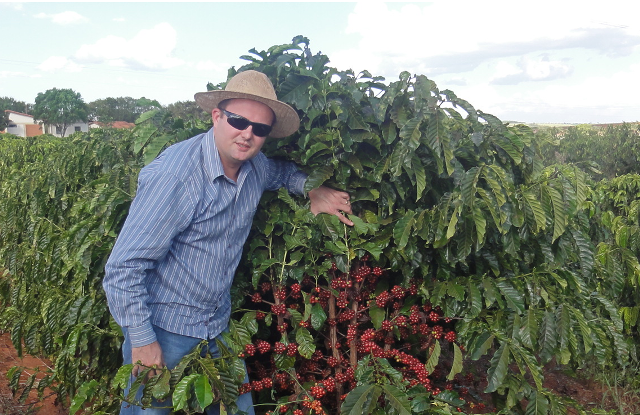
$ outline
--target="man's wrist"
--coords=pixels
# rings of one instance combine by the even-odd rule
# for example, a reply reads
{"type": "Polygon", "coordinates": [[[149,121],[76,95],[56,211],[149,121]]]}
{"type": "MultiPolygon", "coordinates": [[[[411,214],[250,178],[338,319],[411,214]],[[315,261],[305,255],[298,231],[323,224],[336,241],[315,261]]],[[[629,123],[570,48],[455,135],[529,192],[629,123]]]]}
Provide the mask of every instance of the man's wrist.
{"type": "Polygon", "coordinates": [[[301,171],[297,171],[292,177],[292,182],[293,186],[292,187],[295,193],[302,196],[307,197],[307,192],[305,192],[305,186],[308,176],[307,174],[301,171]]]}
{"type": "Polygon", "coordinates": [[[131,343],[131,347],[142,347],[152,343],[157,340],[155,332],[151,324],[152,323],[146,323],[137,327],[128,327],[127,329],[129,337],[131,343]]]}

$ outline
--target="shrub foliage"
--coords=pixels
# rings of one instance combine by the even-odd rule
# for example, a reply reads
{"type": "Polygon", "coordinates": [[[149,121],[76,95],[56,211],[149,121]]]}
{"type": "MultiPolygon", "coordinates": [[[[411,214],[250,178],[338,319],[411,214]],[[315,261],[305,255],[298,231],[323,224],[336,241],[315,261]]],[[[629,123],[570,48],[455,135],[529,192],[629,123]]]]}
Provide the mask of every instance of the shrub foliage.
{"type": "MultiPolygon", "coordinates": [[[[475,398],[465,393],[462,375],[470,371],[468,360],[487,360],[485,392],[493,394],[496,411],[536,414],[563,413],[573,404],[543,388],[543,366],[553,360],[576,368],[588,361],[624,367],[632,349],[627,335],[637,329],[637,301],[629,298],[621,318],[618,310],[628,287],[637,287],[639,265],[630,243],[636,236],[637,223],[625,222],[630,213],[609,208],[611,188],[590,190],[585,173],[572,165],[543,166],[537,141],[528,126],[508,126],[425,77],[404,72],[389,84],[367,72],[336,71],[324,55],[310,53],[306,37],[295,37],[291,43],[243,56],[249,63],[241,68],[261,70],[271,78],[280,98],[299,110],[302,128],[289,138],[267,140],[264,150],[268,156],[296,161],[309,175],[307,190],[323,184],[350,192],[355,226],[346,228],[334,216],[310,214],[306,201],[281,192],[264,194],[234,287],[234,312],[223,355],[215,359],[195,353],[186,357],[176,370],[163,372],[146,385],[143,402],[172,395],[174,408],[192,412],[220,399],[231,411],[238,392],[254,389],[259,411],[276,408],[281,413],[373,413],[424,414],[468,411],[475,398]],[[252,382],[242,386],[242,358],[250,366],[252,382]]],[[[143,116],[133,132],[102,130],[76,135],[70,140],[0,140],[0,232],[2,322],[17,348],[54,357],[56,366],[43,381],[30,380],[21,390],[54,384],[62,400],[71,399],[72,412],[105,413],[117,407],[129,367],[120,367],[120,332],[109,316],[100,284],[105,262],[135,192],[136,172],[168,143],[188,137],[195,131],[157,111],[143,116]]],[[[14,386],[18,386],[19,368],[11,373],[14,386]]]]}

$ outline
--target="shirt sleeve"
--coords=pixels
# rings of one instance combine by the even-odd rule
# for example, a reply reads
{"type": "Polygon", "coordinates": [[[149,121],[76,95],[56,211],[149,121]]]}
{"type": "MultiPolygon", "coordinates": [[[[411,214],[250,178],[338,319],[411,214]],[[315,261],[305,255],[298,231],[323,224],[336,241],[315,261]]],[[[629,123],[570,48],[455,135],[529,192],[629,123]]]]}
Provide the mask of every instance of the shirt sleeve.
{"type": "Polygon", "coordinates": [[[146,304],[149,297],[144,279],[154,276],[149,271],[156,267],[157,263],[167,255],[174,237],[188,226],[193,215],[195,203],[182,182],[172,174],[158,172],[149,165],[139,174],[137,194],[132,204],[127,218],[105,267],[105,277],[103,283],[111,313],[118,324],[127,328],[130,335],[132,347],[140,347],[156,341],[155,333],[150,322],[150,311],[146,304]]]}
{"type": "Polygon", "coordinates": [[[280,160],[266,159],[267,175],[266,190],[277,190],[282,187],[284,187],[291,193],[299,195],[305,195],[304,186],[308,175],[305,173],[299,170],[295,163],[280,160]]]}

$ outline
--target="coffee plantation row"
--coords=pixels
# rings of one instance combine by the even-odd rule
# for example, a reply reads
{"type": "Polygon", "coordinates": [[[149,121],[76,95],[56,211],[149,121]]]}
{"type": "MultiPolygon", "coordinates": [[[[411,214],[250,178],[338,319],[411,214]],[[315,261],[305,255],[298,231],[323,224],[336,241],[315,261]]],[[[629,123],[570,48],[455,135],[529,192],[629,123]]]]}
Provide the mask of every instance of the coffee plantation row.
{"type": "Polygon", "coordinates": [[[47,356],[55,362],[50,372],[25,377],[20,367],[9,372],[10,384],[24,400],[31,389],[53,388],[72,413],[115,414],[122,398],[132,403],[138,388],[145,388],[141,404],[171,396],[174,409],[193,414],[217,400],[232,414],[238,393],[253,391],[257,413],[305,414],[402,414],[496,413],[561,414],[571,408],[584,413],[578,404],[543,387],[544,367],[549,361],[575,369],[588,362],[609,370],[623,370],[636,359],[638,324],[638,201],[640,177],[632,175],[594,184],[580,168],[567,164],[544,165],[537,138],[528,126],[505,124],[422,76],[405,73],[387,84],[368,73],[340,72],[328,66],[328,57],[309,52],[307,38],[297,37],[290,43],[242,56],[249,63],[238,70],[256,69],[269,75],[280,97],[300,111],[301,129],[291,137],[268,140],[263,151],[269,156],[295,161],[308,175],[307,190],[322,184],[349,191],[354,211],[352,228],[327,215],[312,216],[306,200],[282,191],[264,194],[234,285],[232,320],[218,359],[192,352],[173,370],[163,370],[145,384],[136,381],[127,397],[122,394],[132,366],[121,366],[121,332],[109,315],[101,285],[104,265],[136,191],[137,172],[167,145],[206,130],[209,126],[172,118],[160,110],[142,115],[133,131],[100,129],[66,138],[0,138],[0,322],[19,352],[47,356]],[[251,381],[243,385],[245,360],[251,381]]]}

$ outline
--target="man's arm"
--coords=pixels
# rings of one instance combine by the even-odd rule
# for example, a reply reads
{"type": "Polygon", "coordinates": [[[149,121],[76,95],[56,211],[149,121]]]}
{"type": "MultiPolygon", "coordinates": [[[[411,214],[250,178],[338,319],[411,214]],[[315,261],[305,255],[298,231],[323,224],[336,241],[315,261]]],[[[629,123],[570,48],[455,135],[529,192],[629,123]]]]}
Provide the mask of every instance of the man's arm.
{"type": "Polygon", "coordinates": [[[321,186],[308,192],[308,194],[311,204],[310,209],[313,214],[316,215],[320,213],[327,213],[337,216],[345,225],[353,226],[353,222],[346,217],[344,213],[352,214],[349,194],[345,192],[332,189],[325,186],[321,186]]]}
{"type": "MultiPolygon", "coordinates": [[[[145,281],[148,276],[148,270],[156,267],[157,262],[165,257],[176,234],[187,225],[192,214],[193,206],[180,181],[171,175],[147,170],[140,174],[138,191],[124,226],[119,235],[105,268],[105,276],[103,283],[111,313],[118,324],[127,328],[132,349],[132,364],[141,361],[144,366],[165,366],[161,350],[150,322],[150,311],[146,305],[148,294],[145,281]]],[[[142,369],[136,366],[133,371],[134,376],[142,369]]]]}
{"type": "MultiPolygon", "coordinates": [[[[290,192],[301,195],[304,195],[304,186],[307,175],[299,170],[295,163],[283,161],[268,159],[261,153],[258,157],[259,162],[263,160],[266,162],[267,173],[266,190],[276,190],[283,186],[290,192]]],[[[348,193],[332,189],[325,186],[321,186],[308,192],[308,194],[311,204],[310,209],[313,214],[324,213],[335,215],[344,223],[352,227],[354,223],[346,217],[344,213],[352,214],[351,206],[348,193]]]]}

